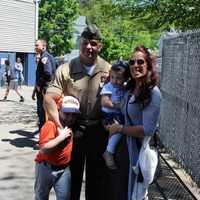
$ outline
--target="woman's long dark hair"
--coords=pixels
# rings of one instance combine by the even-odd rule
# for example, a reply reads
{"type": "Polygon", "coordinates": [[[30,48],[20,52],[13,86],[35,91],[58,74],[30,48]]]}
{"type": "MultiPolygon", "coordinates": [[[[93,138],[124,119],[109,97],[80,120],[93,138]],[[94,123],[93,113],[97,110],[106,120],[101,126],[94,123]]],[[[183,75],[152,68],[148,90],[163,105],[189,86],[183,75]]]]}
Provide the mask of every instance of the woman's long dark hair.
{"type": "MultiPolygon", "coordinates": [[[[156,84],[157,86],[158,79],[158,75],[155,69],[156,60],[152,57],[150,53],[146,47],[142,45],[141,45],[139,46],[138,46],[134,49],[133,54],[136,52],[142,52],[147,63],[147,69],[148,73],[145,79],[142,80],[142,84],[136,97],[136,102],[138,102],[141,106],[142,110],[143,109],[150,103],[151,99],[151,91],[156,84]]],[[[127,86],[128,90],[133,91],[135,91],[134,90],[136,86],[135,80],[131,75],[130,80],[127,86]]]]}

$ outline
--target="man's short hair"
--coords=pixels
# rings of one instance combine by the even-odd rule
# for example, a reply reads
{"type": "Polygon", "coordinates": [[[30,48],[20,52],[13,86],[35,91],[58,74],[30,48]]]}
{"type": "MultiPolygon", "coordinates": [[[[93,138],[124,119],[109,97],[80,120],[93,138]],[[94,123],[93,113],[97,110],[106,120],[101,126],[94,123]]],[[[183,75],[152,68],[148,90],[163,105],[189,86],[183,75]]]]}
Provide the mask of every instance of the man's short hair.
{"type": "Polygon", "coordinates": [[[47,48],[47,44],[46,40],[42,39],[38,39],[35,41],[40,41],[45,49],[47,48]]]}
{"type": "Polygon", "coordinates": [[[101,40],[102,38],[102,36],[100,31],[95,24],[90,24],[92,25],[88,25],[83,31],[81,35],[81,37],[87,39],[92,40],[90,39],[101,40]]]}

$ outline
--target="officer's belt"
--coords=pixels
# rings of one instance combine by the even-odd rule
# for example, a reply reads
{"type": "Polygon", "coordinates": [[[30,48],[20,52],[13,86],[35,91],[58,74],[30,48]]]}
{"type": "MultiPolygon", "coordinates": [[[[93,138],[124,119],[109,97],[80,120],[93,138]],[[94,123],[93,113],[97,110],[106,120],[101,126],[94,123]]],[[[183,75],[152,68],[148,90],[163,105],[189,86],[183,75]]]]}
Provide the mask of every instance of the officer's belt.
{"type": "Polygon", "coordinates": [[[82,119],[78,122],[80,122],[80,125],[89,126],[95,125],[99,124],[101,120],[97,119],[98,120],[92,119],[82,119]]]}

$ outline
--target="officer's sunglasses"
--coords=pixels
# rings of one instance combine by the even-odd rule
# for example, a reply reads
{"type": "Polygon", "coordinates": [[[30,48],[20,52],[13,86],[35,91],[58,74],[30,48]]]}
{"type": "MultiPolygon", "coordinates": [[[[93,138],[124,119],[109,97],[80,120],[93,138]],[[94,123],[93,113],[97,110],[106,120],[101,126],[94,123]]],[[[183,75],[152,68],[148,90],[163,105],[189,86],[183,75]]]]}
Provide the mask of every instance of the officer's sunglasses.
{"type": "Polygon", "coordinates": [[[129,65],[135,65],[137,62],[138,65],[142,65],[146,62],[142,59],[130,59],[129,61],[129,65]]]}

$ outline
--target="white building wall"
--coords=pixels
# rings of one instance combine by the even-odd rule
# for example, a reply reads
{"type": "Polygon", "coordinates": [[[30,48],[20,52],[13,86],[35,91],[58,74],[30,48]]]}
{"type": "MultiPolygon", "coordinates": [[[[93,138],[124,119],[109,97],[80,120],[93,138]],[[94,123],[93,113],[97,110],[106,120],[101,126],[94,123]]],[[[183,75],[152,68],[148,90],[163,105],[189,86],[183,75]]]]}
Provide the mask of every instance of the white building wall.
{"type": "Polygon", "coordinates": [[[34,52],[35,34],[35,5],[34,0],[0,0],[0,52],[2,51],[15,52],[34,52]]]}

